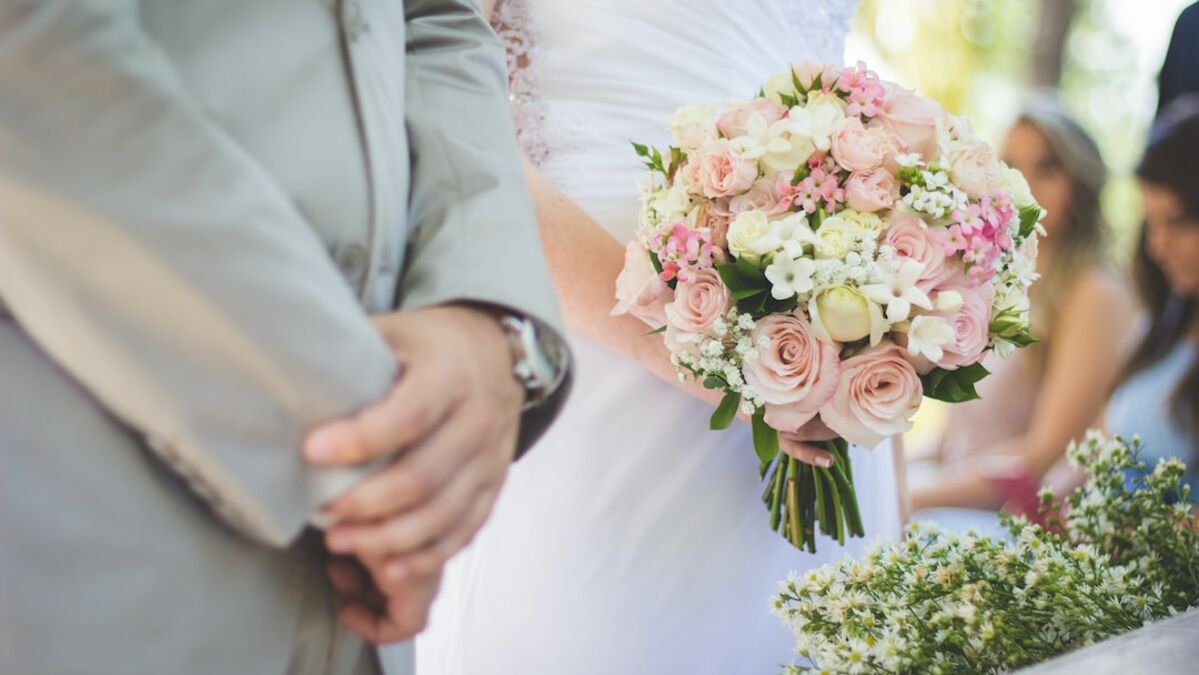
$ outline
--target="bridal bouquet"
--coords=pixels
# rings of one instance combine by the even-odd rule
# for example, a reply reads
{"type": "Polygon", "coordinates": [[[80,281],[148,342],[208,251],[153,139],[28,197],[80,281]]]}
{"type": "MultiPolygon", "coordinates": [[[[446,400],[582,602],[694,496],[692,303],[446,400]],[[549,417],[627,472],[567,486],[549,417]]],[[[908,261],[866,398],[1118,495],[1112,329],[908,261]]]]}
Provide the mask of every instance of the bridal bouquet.
{"type": "Polygon", "coordinates": [[[643,189],[641,222],[617,282],[615,314],[631,313],[661,332],[681,379],[691,377],[725,394],[710,423],[713,429],[727,428],[739,412],[752,420],[754,446],[761,463],[771,526],[796,546],[815,550],[817,528],[839,540],[862,534],[847,443],[872,448],[887,436],[906,431],[924,396],[955,402],[978,397],[973,385],[988,373],[979,362],[990,349],[1005,353],[1028,343],[1028,287],[1033,282],[1040,210],[1021,175],[1001,162],[962,119],[949,116],[936,102],[879,78],[862,64],[847,68],[805,63],[770,79],[755,98],[720,109],[690,104],[669,122],[675,143],[664,151],[634,143],[655,179],[643,189]],[[779,454],[779,432],[820,439],[836,459],[832,468],[815,468],[779,454]]]}

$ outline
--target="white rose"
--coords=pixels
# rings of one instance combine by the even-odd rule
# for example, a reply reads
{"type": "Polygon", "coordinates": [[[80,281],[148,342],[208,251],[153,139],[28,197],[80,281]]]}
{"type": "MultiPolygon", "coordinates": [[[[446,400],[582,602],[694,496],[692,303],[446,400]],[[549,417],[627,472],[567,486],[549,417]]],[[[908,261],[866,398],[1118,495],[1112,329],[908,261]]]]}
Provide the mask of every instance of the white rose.
{"type": "Polygon", "coordinates": [[[687,104],[677,110],[668,123],[675,144],[686,152],[690,153],[707,142],[716,138],[716,129],[715,125],[716,113],[714,106],[706,105],[687,104]]]}
{"type": "Polygon", "coordinates": [[[772,235],[772,226],[764,212],[755,210],[738,213],[730,225],[727,236],[728,247],[733,256],[737,258],[744,258],[748,261],[757,264],[760,260],[761,256],[771,252],[777,247],[778,239],[772,235]]]}
{"type": "Polygon", "coordinates": [[[1005,163],[1001,163],[1002,179],[1006,190],[1011,196],[1013,203],[1018,209],[1036,204],[1027,181],[1021,172],[1009,166],[1005,163]]]}
{"type": "Polygon", "coordinates": [[[797,93],[794,87],[793,81],[790,73],[782,73],[771,76],[766,82],[763,88],[764,95],[782,103],[782,96],[785,95],[794,97],[797,93]]]}
{"type": "Polygon", "coordinates": [[[819,336],[832,342],[852,342],[869,336],[885,324],[880,308],[855,289],[845,286],[837,286],[823,291],[813,296],[809,303],[809,311],[814,329],[819,336]]]}
{"type": "Polygon", "coordinates": [[[830,216],[824,220],[820,227],[815,233],[816,240],[815,251],[817,259],[844,259],[847,254],[856,249],[860,229],[849,221],[837,216],[830,216]]]}

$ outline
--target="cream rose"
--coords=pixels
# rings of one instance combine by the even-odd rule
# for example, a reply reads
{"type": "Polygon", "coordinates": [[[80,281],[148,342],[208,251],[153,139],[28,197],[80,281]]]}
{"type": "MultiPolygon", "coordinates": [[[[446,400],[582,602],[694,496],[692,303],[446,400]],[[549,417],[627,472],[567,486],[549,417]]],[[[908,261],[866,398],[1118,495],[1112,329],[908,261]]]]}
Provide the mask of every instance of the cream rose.
{"type": "Polygon", "coordinates": [[[688,104],[678,109],[668,123],[675,145],[689,153],[693,152],[717,137],[715,123],[716,115],[715,108],[710,105],[702,105],[688,104]]]}
{"type": "Polygon", "coordinates": [[[752,339],[757,348],[757,358],[746,363],[744,370],[746,382],[766,403],[766,422],[780,431],[795,431],[812,419],[832,395],[837,385],[840,364],[837,349],[817,338],[806,321],[794,315],[777,314],[768,316],[758,322],[752,334],[752,339]]]}
{"type": "Polygon", "coordinates": [[[858,212],[872,213],[891,208],[899,197],[899,185],[894,176],[888,170],[877,168],[870,171],[852,174],[845,186],[847,205],[858,212]]]}
{"type": "Polygon", "coordinates": [[[654,269],[647,251],[638,241],[630,241],[626,248],[625,264],[616,281],[616,294],[617,304],[611,312],[612,316],[627,314],[634,316],[653,328],[666,324],[665,306],[671,296],[671,290],[654,269]]]}
{"type": "Polygon", "coordinates": [[[881,310],[857,290],[846,286],[839,286],[824,290],[814,295],[809,303],[809,312],[816,334],[832,342],[852,342],[879,332],[879,325],[884,322],[881,310]]]}
{"type": "Polygon", "coordinates": [[[743,157],[739,151],[725,140],[709,142],[699,152],[696,158],[688,163],[695,163],[695,174],[692,179],[694,187],[698,188],[698,192],[709,198],[729,197],[747,191],[758,177],[758,163],[754,160],[743,157]]]}
{"type": "Polygon", "coordinates": [[[901,349],[892,343],[884,342],[844,361],[838,386],[832,397],[820,410],[821,419],[834,431],[849,442],[864,448],[873,448],[888,436],[904,432],[910,429],[912,416],[916,413],[921,403],[923,392],[921,381],[914,368],[905,360],[901,349]]]}
{"type": "Polygon", "coordinates": [[[826,218],[815,232],[815,256],[820,259],[843,259],[850,252],[856,249],[857,239],[860,235],[860,228],[838,215],[834,215],[826,218]]]}
{"type": "Polygon", "coordinates": [[[765,212],[759,211],[743,211],[734,217],[728,229],[727,238],[728,249],[735,258],[744,258],[750,262],[756,263],[760,261],[761,256],[773,251],[774,246],[770,243],[776,240],[772,235],[771,224],[765,212]]]}
{"type": "Polygon", "coordinates": [[[1001,162],[1001,171],[1005,188],[1011,196],[1013,205],[1019,208],[1035,205],[1036,203],[1026,179],[1021,172],[1001,162]]]}
{"type": "Polygon", "coordinates": [[[861,229],[875,233],[876,235],[882,232],[886,225],[882,219],[873,213],[863,212],[851,208],[838,212],[838,216],[861,229]]]}

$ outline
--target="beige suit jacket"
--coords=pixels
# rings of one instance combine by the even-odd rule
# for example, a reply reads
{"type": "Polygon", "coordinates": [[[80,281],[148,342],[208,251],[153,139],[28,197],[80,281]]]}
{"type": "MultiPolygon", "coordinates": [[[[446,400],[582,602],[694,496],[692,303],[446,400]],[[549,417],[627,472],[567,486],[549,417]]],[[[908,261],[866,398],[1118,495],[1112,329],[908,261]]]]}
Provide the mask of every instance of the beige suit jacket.
{"type": "Polygon", "coordinates": [[[297,449],[307,428],[377,400],[397,377],[391,356],[369,322],[368,314],[457,300],[504,304],[553,324],[558,319],[508,118],[502,48],[470,0],[0,0],[0,673],[371,673],[374,659],[336,624],[315,538],[302,533],[317,507],[373,470],[318,470],[303,463],[297,449]]]}

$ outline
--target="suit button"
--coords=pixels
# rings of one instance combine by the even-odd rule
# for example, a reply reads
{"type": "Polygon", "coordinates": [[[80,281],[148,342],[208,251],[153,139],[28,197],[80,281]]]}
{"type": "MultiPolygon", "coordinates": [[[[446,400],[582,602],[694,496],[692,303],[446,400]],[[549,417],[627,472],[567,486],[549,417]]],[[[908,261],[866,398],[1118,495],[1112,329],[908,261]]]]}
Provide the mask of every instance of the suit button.
{"type": "Polygon", "coordinates": [[[355,242],[340,247],[335,257],[336,263],[342,274],[351,285],[357,286],[362,280],[367,269],[369,253],[365,245],[355,242]]]}
{"type": "Polygon", "coordinates": [[[361,8],[357,2],[350,2],[346,4],[344,24],[347,35],[351,42],[357,42],[360,37],[365,33],[369,31],[369,26],[362,17],[361,8]]]}

